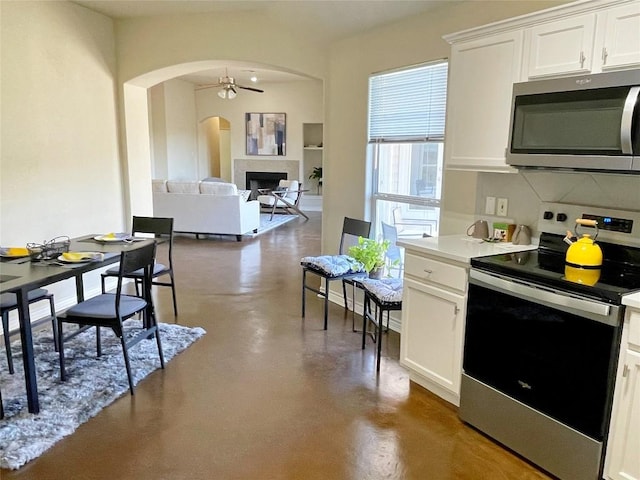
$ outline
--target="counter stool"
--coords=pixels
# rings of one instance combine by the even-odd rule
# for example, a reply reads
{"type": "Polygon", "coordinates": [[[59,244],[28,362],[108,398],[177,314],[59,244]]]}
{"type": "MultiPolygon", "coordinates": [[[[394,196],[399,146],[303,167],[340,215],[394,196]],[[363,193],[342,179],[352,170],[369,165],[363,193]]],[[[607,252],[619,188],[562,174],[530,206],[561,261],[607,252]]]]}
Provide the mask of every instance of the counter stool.
{"type": "Polygon", "coordinates": [[[381,347],[382,343],[383,320],[384,312],[387,312],[387,325],[389,320],[390,311],[398,311],[402,309],[402,302],[403,282],[402,278],[386,278],[378,280],[367,278],[359,281],[364,291],[365,295],[364,299],[363,316],[362,349],[364,349],[367,332],[367,322],[370,321],[376,326],[376,331],[375,340],[377,344],[377,354],[376,373],[380,370],[381,347]],[[375,313],[371,311],[371,301],[376,305],[375,313]]]}
{"type": "MultiPolygon", "coordinates": [[[[11,334],[9,330],[9,313],[18,308],[17,297],[15,293],[4,293],[0,295],[0,310],[2,321],[3,334],[6,352],[9,373],[13,374],[14,370],[10,339],[11,334]]],[[[58,351],[57,324],[57,319],[55,309],[54,298],[53,294],[49,293],[46,289],[38,288],[28,292],[27,299],[29,305],[40,301],[49,300],[51,318],[53,330],[55,352],[58,351]]]]}

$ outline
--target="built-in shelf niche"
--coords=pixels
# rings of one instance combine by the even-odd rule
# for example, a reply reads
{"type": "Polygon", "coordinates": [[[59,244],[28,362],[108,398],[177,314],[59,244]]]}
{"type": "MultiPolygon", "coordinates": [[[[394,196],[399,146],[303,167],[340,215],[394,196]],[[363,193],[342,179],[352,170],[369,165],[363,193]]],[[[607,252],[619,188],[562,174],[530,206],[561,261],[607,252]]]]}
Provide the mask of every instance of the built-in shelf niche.
{"type": "Polygon", "coordinates": [[[309,190],[308,195],[322,195],[322,190],[321,186],[319,187],[317,179],[310,179],[309,177],[313,172],[314,168],[323,166],[323,123],[303,123],[303,177],[302,181],[305,189],[309,190]]]}

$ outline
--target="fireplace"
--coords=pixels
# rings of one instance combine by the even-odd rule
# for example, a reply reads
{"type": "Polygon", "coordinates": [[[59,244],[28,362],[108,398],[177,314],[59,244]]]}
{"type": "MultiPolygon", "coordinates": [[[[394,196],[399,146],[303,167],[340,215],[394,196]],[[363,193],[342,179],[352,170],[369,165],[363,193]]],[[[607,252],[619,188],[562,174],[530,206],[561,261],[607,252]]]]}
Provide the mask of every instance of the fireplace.
{"type": "Polygon", "coordinates": [[[278,186],[280,180],[289,178],[286,172],[268,172],[246,171],[246,189],[251,191],[249,199],[252,200],[256,199],[259,194],[258,189],[273,189],[278,186]]]}

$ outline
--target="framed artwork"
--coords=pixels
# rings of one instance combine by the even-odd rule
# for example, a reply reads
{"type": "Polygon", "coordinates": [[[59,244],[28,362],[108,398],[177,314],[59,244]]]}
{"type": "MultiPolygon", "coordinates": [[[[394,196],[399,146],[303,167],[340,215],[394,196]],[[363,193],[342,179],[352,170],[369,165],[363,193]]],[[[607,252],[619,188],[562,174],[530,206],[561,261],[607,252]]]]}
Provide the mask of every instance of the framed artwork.
{"type": "Polygon", "coordinates": [[[246,155],[286,156],[286,113],[245,113],[246,133],[246,155]]]}

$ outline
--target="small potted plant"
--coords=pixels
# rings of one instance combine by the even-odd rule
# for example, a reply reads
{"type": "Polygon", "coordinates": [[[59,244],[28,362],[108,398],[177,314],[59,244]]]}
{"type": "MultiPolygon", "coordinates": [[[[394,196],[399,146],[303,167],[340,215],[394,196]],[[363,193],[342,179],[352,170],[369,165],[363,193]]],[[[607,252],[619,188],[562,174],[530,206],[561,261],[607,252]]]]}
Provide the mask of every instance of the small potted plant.
{"type": "Polygon", "coordinates": [[[358,245],[351,246],[348,251],[350,256],[362,263],[370,278],[381,278],[384,269],[386,257],[386,252],[390,245],[390,241],[385,239],[381,241],[362,237],[358,238],[358,245]]]}
{"type": "Polygon", "coordinates": [[[316,179],[317,181],[317,191],[319,195],[320,193],[320,189],[322,186],[323,168],[321,167],[314,167],[314,168],[312,172],[310,176],[309,174],[309,179],[316,179]]]}

